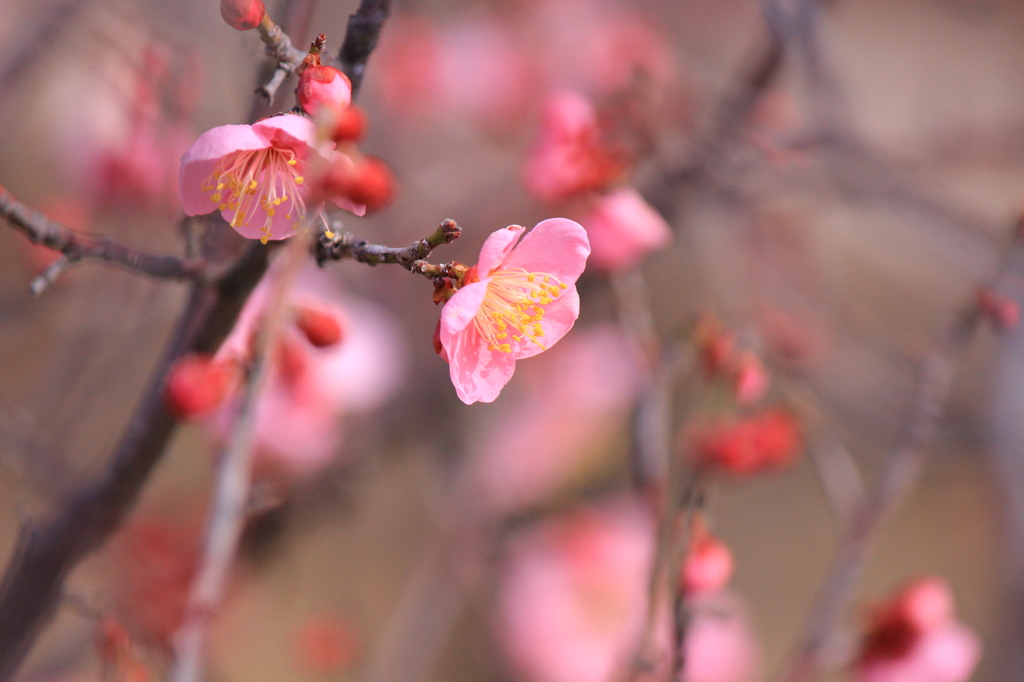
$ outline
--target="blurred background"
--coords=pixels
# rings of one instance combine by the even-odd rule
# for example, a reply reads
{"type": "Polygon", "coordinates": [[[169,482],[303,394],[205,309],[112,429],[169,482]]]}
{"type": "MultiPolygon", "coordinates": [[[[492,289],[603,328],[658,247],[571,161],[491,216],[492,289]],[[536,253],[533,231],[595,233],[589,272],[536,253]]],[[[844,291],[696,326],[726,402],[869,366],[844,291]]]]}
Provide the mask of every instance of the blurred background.
{"type": "MultiPolygon", "coordinates": [[[[801,424],[792,456],[768,473],[711,475],[704,515],[735,558],[732,586],[753,634],[750,670],[718,680],[770,679],[792,655],[862,477],[869,483],[907,425],[921,359],[1009,253],[1008,273],[996,288],[1004,312],[1024,290],[1018,255],[1009,246],[1022,206],[1024,157],[1024,4],[1007,0],[834,0],[820,5],[811,26],[769,24],[783,3],[618,0],[396,0],[358,96],[370,126],[362,149],[390,163],[398,182],[393,206],[368,218],[342,217],[345,229],[373,242],[401,246],[428,235],[444,217],[458,220],[464,235],[431,258],[471,263],[492,230],[560,215],[598,225],[605,196],[634,187],[666,219],[672,235],[637,243],[635,258],[589,267],[579,284],[582,313],[575,329],[548,353],[522,362],[496,403],[461,404],[430,341],[438,316],[429,283],[400,269],[343,262],[301,275],[301,289],[344,310],[346,369],[332,379],[338,396],[328,422],[272,440],[281,424],[268,422],[256,492],[267,497],[247,526],[243,552],[212,638],[210,680],[604,680],[571,659],[572,645],[547,640],[568,659],[548,662],[529,640],[530,618],[545,619],[543,590],[575,580],[572,565],[590,552],[648,556],[655,535],[649,518],[638,519],[636,409],[662,380],[655,357],[673,347],[700,359],[710,333],[757,360],[768,382],[751,406],[726,396],[713,371],[682,363],[670,409],[673,457],[691,461],[695,428],[781,409],[801,424]],[[545,195],[528,180],[568,92],[593,108],[586,126],[609,149],[615,176],[585,191],[545,195]],[[629,549],[593,549],[577,528],[609,521],[629,549]],[[532,576],[562,562],[559,580],[532,576]]],[[[264,57],[257,36],[229,29],[212,0],[6,0],[0,4],[0,185],[56,220],[150,252],[184,253],[176,185],[180,155],[204,129],[248,120],[264,57]]],[[[105,463],[185,301],[186,287],[85,262],[36,298],[27,285],[53,257],[6,228],[0,232],[0,548],[10,554],[20,521],[42,513],[105,463]]],[[[842,632],[855,639],[869,621],[870,607],[911,577],[935,574],[949,581],[958,615],[984,645],[973,680],[1017,680],[1024,663],[1024,338],[986,324],[956,361],[953,388],[917,484],[881,527],[842,632]]],[[[130,634],[132,656],[161,680],[208,506],[219,427],[209,421],[183,425],[123,531],[72,574],[67,603],[21,670],[22,680],[131,679],[97,645],[113,622],[130,634]]],[[[319,32],[336,51],[355,0],[322,0],[267,9],[303,47],[319,32]]],[[[631,607],[602,603],[601,584],[631,581],[642,604],[644,569],[604,561],[591,614],[615,632],[631,607]]],[[[294,105],[288,84],[265,113],[294,105]]],[[[625,221],[656,220],[632,206],[625,221]]],[[[629,234],[615,234],[611,251],[625,249],[629,234]]]]}

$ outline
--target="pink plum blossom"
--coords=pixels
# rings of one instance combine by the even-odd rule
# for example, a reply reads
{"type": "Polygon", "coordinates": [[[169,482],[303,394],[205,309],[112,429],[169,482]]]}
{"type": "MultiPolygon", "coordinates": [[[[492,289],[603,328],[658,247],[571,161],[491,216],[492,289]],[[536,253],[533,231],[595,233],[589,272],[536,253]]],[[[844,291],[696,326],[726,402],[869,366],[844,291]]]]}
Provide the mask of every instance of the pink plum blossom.
{"type": "Polygon", "coordinates": [[[525,163],[523,177],[526,187],[535,198],[544,203],[553,203],[566,200],[588,192],[604,189],[622,170],[603,144],[596,113],[589,100],[582,93],[566,90],[554,93],[547,98],[544,107],[539,138],[525,163]]]}
{"type": "Polygon", "coordinates": [[[623,499],[600,507],[580,510],[565,518],[548,521],[513,538],[498,597],[497,630],[512,665],[528,682],[607,682],[628,663],[644,623],[647,606],[646,582],[654,551],[654,525],[648,514],[638,505],[623,499]]]}
{"type": "Polygon", "coordinates": [[[577,330],[555,348],[524,367],[518,380],[519,391],[483,427],[482,433],[473,442],[474,457],[468,471],[474,488],[471,495],[493,510],[504,511],[540,503],[591,468],[602,466],[597,454],[606,453],[608,444],[627,420],[635,397],[644,380],[642,358],[617,329],[607,324],[577,330]]]}
{"type": "Polygon", "coordinates": [[[597,199],[593,212],[581,222],[587,231],[592,248],[592,261],[595,266],[608,271],[620,270],[635,266],[649,253],[667,245],[672,240],[672,232],[665,220],[643,198],[637,190],[631,187],[625,187],[597,199]]]}
{"type": "MultiPolygon", "coordinates": [[[[633,501],[618,499],[601,506],[579,510],[566,517],[545,522],[513,538],[498,594],[497,631],[513,667],[527,682],[605,682],[619,678],[633,661],[647,615],[647,586],[655,544],[655,525],[649,514],[633,501]]],[[[683,682],[754,682],[760,665],[761,651],[741,599],[726,591],[698,595],[688,602],[692,620],[687,633],[683,682]]],[[[667,612],[660,613],[655,625],[656,664],[660,667],[668,663],[669,622],[667,612]]],[[[663,668],[643,680],[666,679],[663,668]]]]}
{"type": "Polygon", "coordinates": [[[935,577],[926,577],[911,582],[899,590],[874,611],[871,624],[854,667],[856,682],[967,682],[980,658],[981,646],[977,636],[966,626],[956,621],[952,591],[943,579],[935,577]]]}
{"type": "MultiPolygon", "coordinates": [[[[317,141],[316,123],[302,116],[287,114],[262,120],[252,125],[226,125],[211,129],[201,135],[182,157],[179,179],[182,202],[187,215],[201,215],[218,208],[222,215],[242,236],[263,241],[283,239],[293,235],[308,212],[319,208],[307,206],[310,191],[304,176],[315,166],[325,167],[341,153],[333,152],[333,143],[317,141]]],[[[359,207],[345,206],[360,214],[359,207]]]]}
{"type": "MultiPolygon", "coordinates": [[[[299,313],[306,308],[335,319],[342,331],[340,340],[335,344],[319,346],[296,325],[288,324],[282,332],[277,355],[272,358],[268,380],[257,402],[256,454],[258,463],[272,470],[295,476],[309,475],[328,465],[341,443],[343,415],[348,412],[371,410],[389,399],[398,387],[403,371],[404,353],[396,323],[381,309],[369,303],[337,295],[324,273],[314,269],[303,273],[289,295],[289,307],[299,313]]],[[[267,306],[271,278],[264,279],[250,298],[235,327],[215,357],[218,362],[247,362],[253,333],[267,306]]],[[[232,427],[230,406],[226,405],[210,422],[215,431],[223,436],[232,427]]]]}
{"type": "Polygon", "coordinates": [[[513,374],[516,360],[531,357],[551,347],[570,330],[579,314],[579,299],[575,283],[584,269],[590,249],[586,233],[579,224],[564,218],[553,218],[541,222],[519,241],[526,228],[515,225],[491,233],[482,247],[478,263],[442,310],[439,328],[439,339],[445,358],[450,362],[450,375],[459,397],[464,403],[493,402],[513,374]]]}

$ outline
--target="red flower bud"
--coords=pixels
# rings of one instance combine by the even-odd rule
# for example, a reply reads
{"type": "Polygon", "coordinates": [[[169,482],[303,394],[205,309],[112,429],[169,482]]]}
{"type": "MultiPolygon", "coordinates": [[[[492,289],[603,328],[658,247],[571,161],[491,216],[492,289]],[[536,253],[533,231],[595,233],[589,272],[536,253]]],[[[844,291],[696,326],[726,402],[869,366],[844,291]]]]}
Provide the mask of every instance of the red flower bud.
{"type": "Polygon", "coordinates": [[[353,173],[349,178],[344,188],[343,194],[353,202],[365,205],[368,212],[379,210],[388,204],[393,198],[395,184],[393,175],[387,164],[381,160],[374,157],[367,157],[363,163],[357,165],[353,173]]]}
{"type": "Polygon", "coordinates": [[[362,109],[355,105],[349,105],[340,112],[331,134],[331,140],[338,144],[346,142],[356,142],[362,139],[365,134],[367,125],[366,116],[362,109]]]}
{"type": "Polygon", "coordinates": [[[687,595],[718,592],[726,586],[732,577],[734,566],[732,553],[722,541],[705,531],[694,540],[682,568],[680,579],[683,592],[687,595]]]}
{"type": "Polygon", "coordinates": [[[340,71],[332,67],[323,65],[315,65],[305,69],[301,74],[295,91],[298,104],[308,113],[315,116],[322,108],[339,112],[349,106],[352,92],[350,80],[340,71]]]}
{"type": "Polygon", "coordinates": [[[296,311],[295,324],[313,346],[320,348],[331,346],[340,343],[343,337],[342,325],[337,317],[326,312],[306,307],[301,307],[296,311]]]}
{"type": "Polygon", "coordinates": [[[242,31],[253,29],[260,24],[266,13],[262,0],[221,0],[220,7],[220,12],[223,19],[228,25],[237,30],[242,31]]]}
{"type": "Polygon", "coordinates": [[[1019,322],[1020,312],[1018,304],[1013,300],[988,288],[983,288],[978,292],[977,305],[982,314],[1000,331],[1009,331],[1015,328],[1019,322]]]}
{"type": "Polygon", "coordinates": [[[792,462],[798,453],[801,439],[798,422],[790,413],[780,409],[771,409],[754,416],[730,423],[714,427],[698,435],[696,440],[697,456],[701,464],[717,468],[735,475],[750,475],[783,468],[792,462]]]}
{"type": "Polygon", "coordinates": [[[200,355],[189,355],[178,360],[170,370],[164,389],[164,398],[166,406],[173,415],[180,419],[190,419],[204,416],[220,405],[238,380],[239,371],[235,365],[213,361],[210,356],[200,355]]]}

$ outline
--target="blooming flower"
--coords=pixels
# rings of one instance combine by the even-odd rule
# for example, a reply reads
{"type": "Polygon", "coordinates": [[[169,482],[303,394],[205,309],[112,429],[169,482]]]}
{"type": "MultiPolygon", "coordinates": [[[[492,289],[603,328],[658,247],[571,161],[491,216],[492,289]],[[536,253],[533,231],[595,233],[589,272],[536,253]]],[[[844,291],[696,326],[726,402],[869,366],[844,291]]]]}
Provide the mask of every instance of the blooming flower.
{"type": "Polygon", "coordinates": [[[564,218],[544,220],[519,241],[525,227],[514,225],[492,233],[482,247],[478,263],[465,277],[464,284],[444,306],[439,326],[439,338],[444,357],[449,361],[451,378],[460,399],[465,403],[492,402],[513,374],[516,360],[530,357],[545,350],[562,338],[573,325],[579,314],[579,297],[574,285],[584,268],[590,249],[586,233],[578,223],[564,218]]]}
{"type": "Polygon", "coordinates": [[[672,232],[662,216],[647,203],[636,189],[627,187],[615,191],[598,199],[592,212],[582,223],[586,229],[593,249],[593,264],[607,271],[624,269],[636,265],[647,253],[665,246],[671,241],[672,232]]]}
{"type": "MultiPolygon", "coordinates": [[[[336,155],[331,144],[317,142],[315,122],[301,116],[288,114],[262,120],[252,125],[224,125],[203,133],[182,157],[179,179],[182,202],[187,215],[200,215],[219,208],[223,217],[245,238],[258,238],[262,241],[284,239],[294,234],[310,208],[307,204],[309,193],[304,176],[313,162],[326,166],[336,155]]],[[[361,207],[338,203],[360,215],[361,207]]]]}

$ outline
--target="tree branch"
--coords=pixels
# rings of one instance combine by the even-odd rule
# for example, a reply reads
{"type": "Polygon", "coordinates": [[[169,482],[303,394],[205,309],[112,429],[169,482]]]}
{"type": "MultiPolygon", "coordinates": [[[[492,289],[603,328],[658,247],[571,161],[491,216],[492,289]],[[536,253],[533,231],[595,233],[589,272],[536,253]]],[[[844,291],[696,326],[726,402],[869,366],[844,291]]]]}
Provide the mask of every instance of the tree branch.
{"type": "MultiPolygon", "coordinates": [[[[237,260],[213,283],[196,281],[187,307],[179,319],[172,337],[106,469],[45,518],[25,524],[0,586],[0,682],[11,680],[38,635],[54,615],[60,603],[65,579],[81,560],[104,543],[113,534],[133,506],[149,476],[173,435],[176,423],[163,404],[162,394],[166,373],[177,359],[191,352],[213,353],[231,330],[247,298],[266,271],[272,249],[251,241],[237,260]]],[[[17,227],[25,231],[31,223],[30,211],[17,227]]]]}
{"type": "Polygon", "coordinates": [[[314,254],[318,264],[322,266],[328,261],[333,260],[352,259],[372,266],[380,264],[397,264],[410,271],[430,277],[442,277],[451,276],[447,270],[450,266],[429,264],[424,259],[438,246],[450,243],[461,235],[461,229],[453,219],[445,219],[431,235],[406,247],[388,247],[370,243],[364,240],[357,240],[352,234],[345,232],[334,233],[334,237],[327,237],[325,232],[314,246],[314,254]]]}
{"type": "MultiPolygon", "coordinates": [[[[868,558],[872,539],[884,520],[915,484],[926,455],[925,449],[932,440],[951,390],[955,369],[983,317],[978,301],[973,299],[953,320],[937,340],[934,347],[920,362],[918,380],[905,427],[895,448],[890,452],[873,484],[857,506],[842,532],[838,549],[831,568],[820,590],[796,654],[780,678],[784,682],[803,682],[816,678],[828,664],[828,652],[837,625],[847,608],[868,558]]],[[[1007,248],[993,281],[998,282],[1008,271],[1012,250],[1007,248]]]]}
{"type": "Polygon", "coordinates": [[[390,13],[391,0],[362,0],[355,14],[350,15],[345,38],[339,54],[340,68],[351,81],[353,94],[357,93],[361,85],[368,58],[376,46],[383,26],[390,13]]]}
{"type": "Polygon", "coordinates": [[[160,256],[137,252],[114,242],[107,238],[99,238],[76,231],[47,217],[18,200],[5,188],[0,185],[0,215],[15,229],[21,232],[31,241],[61,253],[64,257],[41,275],[32,285],[32,292],[38,294],[60,274],[78,261],[85,259],[94,259],[119,265],[136,272],[157,278],[202,282],[212,276],[208,263],[202,258],[184,259],[168,256],[160,256]]]}

